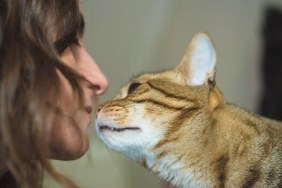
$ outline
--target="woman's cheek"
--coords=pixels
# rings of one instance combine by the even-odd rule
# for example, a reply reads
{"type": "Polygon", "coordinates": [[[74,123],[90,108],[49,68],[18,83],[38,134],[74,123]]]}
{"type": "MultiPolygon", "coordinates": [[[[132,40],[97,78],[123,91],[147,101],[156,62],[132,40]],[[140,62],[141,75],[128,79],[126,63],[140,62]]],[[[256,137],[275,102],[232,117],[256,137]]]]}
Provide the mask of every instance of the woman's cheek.
{"type": "Polygon", "coordinates": [[[73,113],[75,112],[77,105],[78,107],[77,103],[74,102],[74,98],[75,98],[73,90],[69,82],[66,78],[62,73],[61,71],[57,70],[57,72],[60,82],[60,86],[58,96],[58,102],[57,106],[63,110],[63,112],[69,115],[73,115],[73,113]]]}
{"type": "Polygon", "coordinates": [[[90,120],[87,119],[87,114],[84,109],[79,109],[78,104],[75,100],[74,93],[70,84],[63,74],[58,70],[57,71],[60,81],[60,91],[58,94],[58,102],[57,107],[61,110],[62,114],[55,118],[54,122],[50,131],[49,142],[50,149],[51,153],[51,158],[61,160],[70,160],[75,159],[83,155],[88,149],[89,144],[87,131],[90,120]]]}
{"type": "Polygon", "coordinates": [[[76,45],[72,45],[68,47],[63,51],[64,52],[60,54],[60,58],[63,63],[73,69],[76,70],[77,68],[76,51],[76,47],[77,49],[76,45]]]}

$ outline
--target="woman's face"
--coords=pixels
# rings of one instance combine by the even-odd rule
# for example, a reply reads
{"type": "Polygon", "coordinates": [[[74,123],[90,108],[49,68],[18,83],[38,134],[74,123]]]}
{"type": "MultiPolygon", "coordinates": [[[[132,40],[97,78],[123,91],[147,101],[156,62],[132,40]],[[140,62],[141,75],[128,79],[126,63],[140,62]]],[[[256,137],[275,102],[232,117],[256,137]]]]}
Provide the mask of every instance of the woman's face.
{"type": "Polygon", "coordinates": [[[67,65],[82,75],[88,81],[81,81],[80,83],[82,87],[84,99],[83,108],[79,108],[76,101],[70,84],[59,70],[57,72],[61,81],[61,90],[59,95],[58,93],[59,101],[59,106],[62,110],[64,114],[74,120],[75,126],[69,121],[70,119],[61,120],[54,124],[51,133],[51,141],[50,145],[51,151],[51,158],[62,160],[70,160],[78,158],[84,154],[88,149],[89,144],[87,131],[90,125],[91,117],[91,113],[93,113],[92,105],[93,97],[103,94],[107,90],[108,84],[107,80],[92,57],[88,53],[84,46],[81,33],[77,34],[78,43],[74,43],[67,47],[60,55],[61,60],[67,65]]]}

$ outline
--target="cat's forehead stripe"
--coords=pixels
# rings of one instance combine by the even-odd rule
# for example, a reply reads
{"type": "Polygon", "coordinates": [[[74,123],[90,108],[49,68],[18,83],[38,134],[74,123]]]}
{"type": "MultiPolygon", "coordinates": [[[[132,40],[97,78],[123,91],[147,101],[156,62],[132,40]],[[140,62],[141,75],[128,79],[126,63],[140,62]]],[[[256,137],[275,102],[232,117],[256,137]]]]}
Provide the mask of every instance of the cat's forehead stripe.
{"type": "MultiPolygon", "coordinates": [[[[159,85],[159,86],[158,88],[156,84],[153,84],[153,82],[147,82],[150,87],[160,92],[165,95],[176,99],[183,100],[187,100],[187,96],[179,95],[176,94],[178,93],[172,93],[167,91],[159,85]]],[[[193,101],[188,101],[191,102],[195,102],[193,101]]]]}
{"type": "Polygon", "coordinates": [[[131,102],[140,103],[149,103],[159,106],[169,109],[174,110],[181,110],[185,108],[183,107],[179,107],[173,106],[169,104],[166,104],[156,100],[150,99],[143,99],[139,100],[141,99],[137,100],[135,99],[130,101],[133,101],[131,102]]]}

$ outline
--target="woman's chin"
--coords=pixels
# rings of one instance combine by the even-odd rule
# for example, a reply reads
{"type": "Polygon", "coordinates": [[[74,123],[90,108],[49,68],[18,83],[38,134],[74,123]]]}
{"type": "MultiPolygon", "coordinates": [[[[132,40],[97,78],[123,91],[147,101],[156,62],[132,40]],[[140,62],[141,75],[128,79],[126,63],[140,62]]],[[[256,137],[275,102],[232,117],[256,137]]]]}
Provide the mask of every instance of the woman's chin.
{"type": "MultiPolygon", "coordinates": [[[[89,147],[89,138],[87,129],[85,123],[78,124],[71,124],[67,122],[58,121],[53,127],[50,133],[50,139],[48,142],[50,157],[51,159],[62,160],[74,160],[79,158],[84,155],[87,151],[89,147]]],[[[76,117],[74,117],[76,123],[77,122],[83,122],[85,119],[85,114],[84,112],[83,117],[82,116],[76,117]]]]}
{"type": "Polygon", "coordinates": [[[74,160],[79,158],[83,156],[88,150],[89,146],[89,142],[88,137],[87,139],[83,139],[83,142],[81,142],[81,140],[77,142],[73,142],[71,141],[64,144],[61,143],[57,145],[50,146],[50,159],[59,160],[74,160]]]}

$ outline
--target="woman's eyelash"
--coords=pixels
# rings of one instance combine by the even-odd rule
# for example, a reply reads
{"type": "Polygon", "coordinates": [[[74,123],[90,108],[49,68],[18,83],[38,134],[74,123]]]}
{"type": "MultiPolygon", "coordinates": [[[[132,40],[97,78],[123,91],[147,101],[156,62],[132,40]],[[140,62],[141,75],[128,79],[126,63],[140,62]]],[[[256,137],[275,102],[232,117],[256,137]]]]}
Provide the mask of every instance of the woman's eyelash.
{"type": "Polygon", "coordinates": [[[80,46],[80,44],[78,38],[77,37],[73,40],[72,44],[75,44],[80,46]]]}
{"type": "Polygon", "coordinates": [[[80,46],[79,40],[75,35],[74,37],[70,37],[70,38],[67,37],[63,39],[56,42],[55,45],[56,48],[59,54],[60,54],[68,47],[73,44],[80,46]]]}

